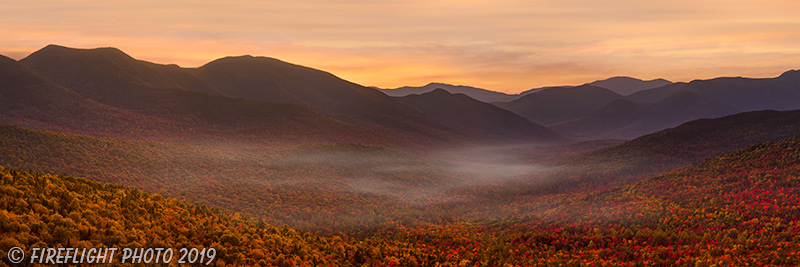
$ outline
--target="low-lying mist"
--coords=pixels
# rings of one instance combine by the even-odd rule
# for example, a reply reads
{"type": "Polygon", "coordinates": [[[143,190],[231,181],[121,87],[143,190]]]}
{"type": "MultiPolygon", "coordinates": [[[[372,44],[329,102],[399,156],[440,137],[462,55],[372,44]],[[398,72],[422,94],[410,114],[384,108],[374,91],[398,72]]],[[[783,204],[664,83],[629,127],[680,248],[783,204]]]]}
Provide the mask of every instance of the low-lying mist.
{"type": "Polygon", "coordinates": [[[531,195],[550,192],[551,185],[563,180],[563,173],[573,167],[558,162],[560,149],[536,145],[459,147],[413,154],[371,146],[332,143],[274,147],[243,143],[231,144],[221,142],[197,143],[163,143],[57,136],[40,139],[21,138],[21,143],[11,143],[2,149],[10,151],[28,151],[4,160],[6,167],[37,170],[52,173],[66,173],[105,182],[110,182],[233,212],[241,212],[277,225],[286,224],[295,228],[307,230],[376,227],[387,221],[418,222],[458,218],[467,213],[490,217],[524,213],[526,209],[520,209],[508,203],[524,203],[536,206],[531,200],[531,195]],[[41,145],[37,140],[53,140],[51,144],[41,145]]]}
{"type": "MultiPolygon", "coordinates": [[[[204,162],[193,172],[203,172],[185,180],[203,180],[203,186],[182,188],[188,195],[213,192],[225,194],[224,188],[235,187],[240,195],[255,195],[268,208],[257,212],[263,216],[290,208],[305,213],[305,217],[318,213],[339,218],[343,221],[365,214],[384,214],[388,219],[395,210],[402,209],[404,214],[410,209],[426,213],[428,217],[437,217],[441,207],[456,207],[467,210],[506,201],[528,191],[519,189],[543,184],[563,167],[541,160],[543,154],[554,153],[552,148],[532,145],[524,146],[477,146],[445,149],[417,155],[377,147],[349,144],[318,144],[273,148],[237,146],[216,143],[198,146],[184,157],[195,157],[190,162],[204,162]]],[[[287,213],[283,218],[289,221],[296,219],[287,213]]]]}
{"type": "Polygon", "coordinates": [[[473,187],[498,187],[511,186],[532,181],[540,181],[558,168],[531,161],[529,157],[518,154],[519,147],[500,146],[496,147],[481,146],[437,151],[421,156],[386,150],[382,148],[353,145],[330,145],[324,146],[303,147],[286,151],[268,162],[264,162],[264,168],[287,168],[297,170],[316,170],[315,176],[306,177],[307,181],[329,185],[333,188],[347,192],[385,196],[412,204],[425,204],[445,202],[456,200],[463,201],[465,197],[463,189],[473,187]],[[344,181],[345,187],[338,187],[344,181]]]}

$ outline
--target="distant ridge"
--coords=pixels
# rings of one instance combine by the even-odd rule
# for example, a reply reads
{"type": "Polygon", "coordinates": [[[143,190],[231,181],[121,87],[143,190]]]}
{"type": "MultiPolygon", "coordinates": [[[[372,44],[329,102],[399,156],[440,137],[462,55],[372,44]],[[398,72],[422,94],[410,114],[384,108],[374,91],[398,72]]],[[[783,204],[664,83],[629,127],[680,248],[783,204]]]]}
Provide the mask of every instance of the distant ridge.
{"type": "Polygon", "coordinates": [[[502,109],[491,104],[485,103],[472,98],[465,94],[454,94],[440,88],[421,94],[414,94],[396,98],[402,103],[433,117],[473,131],[518,141],[531,142],[563,142],[567,140],[545,127],[531,122],[513,112],[502,109]]]}
{"type": "Polygon", "coordinates": [[[588,84],[583,86],[602,85],[610,88],[628,83],[648,86],[665,85],[635,92],[629,95],[616,98],[599,98],[587,101],[585,95],[568,93],[573,87],[553,87],[536,89],[522,93],[520,98],[512,102],[494,104],[524,116],[530,120],[544,125],[566,136],[585,140],[610,138],[615,139],[630,139],[662,129],[669,128],[694,119],[722,117],[740,112],[763,110],[789,110],[800,109],[800,72],[795,70],[789,70],[775,78],[759,78],[725,77],[706,80],[695,80],[688,83],[668,83],[664,80],[643,81],[627,77],[616,77],[588,84]],[[562,93],[561,100],[544,98],[539,94],[557,90],[562,93]],[[553,101],[572,104],[549,107],[553,101]],[[559,114],[547,114],[552,110],[560,110],[559,114]],[[575,108],[582,109],[579,113],[575,108]]]}
{"type": "Polygon", "coordinates": [[[623,97],[608,89],[597,87],[589,84],[576,87],[557,87],[545,89],[534,93],[523,96],[513,101],[505,103],[495,103],[500,107],[514,112],[524,117],[533,122],[546,126],[585,117],[594,113],[604,106],[613,101],[623,97]]]}
{"type": "Polygon", "coordinates": [[[505,102],[513,100],[519,96],[479,88],[461,85],[454,85],[442,83],[430,83],[424,86],[417,87],[406,86],[393,89],[378,89],[388,95],[395,97],[400,97],[415,94],[423,94],[438,89],[442,89],[453,94],[464,94],[472,98],[486,103],[499,102],[505,102]]]}
{"type": "Polygon", "coordinates": [[[582,118],[553,125],[549,127],[558,132],[577,139],[632,139],[650,133],[677,126],[685,122],[702,118],[715,118],[731,114],[738,113],[736,109],[727,105],[712,101],[694,93],[683,91],[655,103],[636,103],[626,99],[619,99],[605,106],[592,115],[582,118]]]}
{"type": "Polygon", "coordinates": [[[607,161],[612,162],[632,162],[631,167],[657,166],[659,171],[674,168],[710,157],[730,152],[752,145],[769,141],[778,141],[800,136],[800,110],[788,111],[756,111],[740,113],[719,118],[694,120],[680,125],[674,128],[667,129],[643,136],[616,146],[599,150],[589,154],[583,159],[595,162],[607,161]]]}
{"type": "Polygon", "coordinates": [[[217,59],[198,68],[182,68],[176,65],[163,65],[137,60],[115,48],[77,49],[54,45],[49,45],[18,61],[51,82],[77,94],[81,97],[116,109],[166,120],[165,125],[183,124],[182,129],[195,128],[212,135],[224,132],[254,136],[266,131],[265,139],[282,140],[268,137],[277,132],[279,136],[293,135],[297,137],[315,136],[321,141],[340,141],[406,147],[426,147],[464,142],[482,142],[486,136],[466,132],[446,121],[438,120],[407,106],[376,90],[343,80],[330,73],[266,57],[238,56],[217,59]],[[311,130],[315,127],[324,127],[317,130],[311,130]]]}
{"type": "Polygon", "coordinates": [[[793,111],[757,111],[740,113],[719,118],[694,120],[672,128],[645,135],[621,144],[578,155],[562,162],[563,166],[574,166],[560,174],[561,179],[554,179],[551,189],[573,188],[577,185],[604,186],[614,186],[636,181],[671,170],[702,161],[708,158],[739,150],[748,146],[770,141],[780,141],[800,136],[800,110],[793,111]]]}
{"type": "MultiPolygon", "coordinates": [[[[263,102],[283,102],[301,105],[341,121],[372,130],[385,135],[392,136],[398,143],[424,143],[429,144],[454,141],[458,142],[468,140],[473,137],[465,135],[450,125],[442,124],[427,116],[403,105],[390,97],[374,89],[365,87],[339,78],[330,73],[266,57],[247,56],[227,57],[215,60],[204,65],[197,69],[186,69],[228,97],[242,98],[263,102]]],[[[187,86],[190,91],[195,89],[187,86]]]]}
{"type": "Polygon", "coordinates": [[[664,79],[657,79],[646,81],[640,79],[624,76],[618,76],[589,83],[591,85],[608,89],[613,91],[618,94],[625,96],[639,91],[656,88],[672,84],[672,82],[664,79]]]}

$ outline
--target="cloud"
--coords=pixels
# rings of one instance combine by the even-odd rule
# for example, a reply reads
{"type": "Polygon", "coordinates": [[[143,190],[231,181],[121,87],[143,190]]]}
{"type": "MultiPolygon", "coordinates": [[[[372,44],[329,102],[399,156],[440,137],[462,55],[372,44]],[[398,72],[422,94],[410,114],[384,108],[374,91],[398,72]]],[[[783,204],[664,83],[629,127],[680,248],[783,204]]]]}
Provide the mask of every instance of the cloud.
{"type": "Polygon", "coordinates": [[[0,53],[19,57],[21,48],[31,52],[50,43],[82,47],[116,46],[138,58],[163,63],[176,63],[183,66],[197,66],[222,56],[248,54],[272,56],[296,63],[326,70],[358,83],[386,87],[426,83],[435,78],[442,82],[459,83],[512,92],[546,85],[577,84],[614,75],[629,75],[644,78],[664,77],[673,80],[682,80],[693,74],[713,76],[727,74],[698,66],[723,66],[739,75],[751,76],[797,68],[800,20],[800,2],[777,0],[755,2],[735,0],[673,1],[588,0],[418,1],[325,1],[319,0],[275,1],[234,0],[228,1],[107,1],[85,0],[70,1],[42,0],[6,3],[0,9],[3,14],[0,23],[11,26],[1,29],[0,53]]]}

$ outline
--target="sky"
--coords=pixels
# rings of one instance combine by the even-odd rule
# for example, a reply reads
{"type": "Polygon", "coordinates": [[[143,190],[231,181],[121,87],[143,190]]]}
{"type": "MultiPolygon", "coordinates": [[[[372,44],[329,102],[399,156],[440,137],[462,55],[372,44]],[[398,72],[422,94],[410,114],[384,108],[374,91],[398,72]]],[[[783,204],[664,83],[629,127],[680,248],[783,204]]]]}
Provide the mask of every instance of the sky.
{"type": "Polygon", "coordinates": [[[514,93],[542,86],[577,85],[614,76],[630,76],[642,79],[665,78],[672,81],[686,81],[724,76],[775,77],[787,70],[800,68],[800,1],[792,0],[647,0],[499,0],[485,1],[463,0],[299,0],[285,1],[263,0],[113,0],[32,0],[28,1],[0,0],[0,54],[19,60],[50,43],[79,48],[117,47],[135,58],[161,64],[177,64],[184,67],[198,67],[220,57],[242,55],[266,56],[330,72],[342,78],[362,85],[389,88],[404,86],[420,86],[433,82],[467,85],[510,93],[514,93]]]}

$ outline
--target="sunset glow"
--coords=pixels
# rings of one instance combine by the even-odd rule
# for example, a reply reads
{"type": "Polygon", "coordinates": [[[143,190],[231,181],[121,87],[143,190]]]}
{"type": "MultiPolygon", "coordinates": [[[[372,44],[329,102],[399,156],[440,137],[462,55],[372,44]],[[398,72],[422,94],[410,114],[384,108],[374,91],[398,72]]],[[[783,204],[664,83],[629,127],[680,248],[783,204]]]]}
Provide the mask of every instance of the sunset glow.
{"type": "Polygon", "coordinates": [[[223,56],[248,54],[266,56],[331,72],[342,78],[367,86],[390,88],[408,85],[417,86],[433,82],[462,84],[513,93],[540,86],[577,84],[619,75],[648,79],[661,78],[677,81],[725,76],[774,77],[787,70],[800,68],[800,2],[783,0],[753,1],[734,0],[612,1],[565,0],[435,1],[325,1],[321,0],[265,1],[242,0],[112,1],[81,0],[75,1],[40,0],[34,1],[8,1],[0,6],[0,37],[0,53],[18,60],[49,44],[83,48],[114,46],[139,59],[160,63],[196,67],[223,56]]]}

